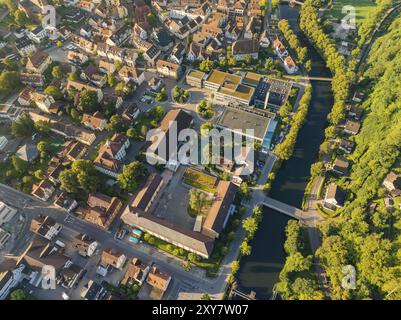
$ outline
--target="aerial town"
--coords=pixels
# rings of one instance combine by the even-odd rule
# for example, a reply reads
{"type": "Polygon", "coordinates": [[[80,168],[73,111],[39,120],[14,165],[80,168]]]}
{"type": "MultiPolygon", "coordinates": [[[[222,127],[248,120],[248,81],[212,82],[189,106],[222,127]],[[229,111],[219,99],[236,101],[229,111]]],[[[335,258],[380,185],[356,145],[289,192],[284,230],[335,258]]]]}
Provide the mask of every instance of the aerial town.
{"type": "Polygon", "coordinates": [[[0,0],[0,300],[298,300],[401,299],[401,160],[401,94],[401,34],[401,3],[397,1],[295,0],[0,0]],[[357,17],[345,19],[342,6],[353,6],[357,17]],[[190,134],[181,140],[183,132],[190,134]]]}

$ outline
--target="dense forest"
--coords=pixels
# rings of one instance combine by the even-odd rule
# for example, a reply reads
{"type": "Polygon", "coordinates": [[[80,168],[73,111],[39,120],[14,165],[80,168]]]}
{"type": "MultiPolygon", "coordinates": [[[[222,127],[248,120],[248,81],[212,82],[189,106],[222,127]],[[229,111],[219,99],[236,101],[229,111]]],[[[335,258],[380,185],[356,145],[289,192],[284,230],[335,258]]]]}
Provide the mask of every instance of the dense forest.
{"type": "Polygon", "coordinates": [[[340,218],[326,222],[320,227],[323,238],[322,246],[316,252],[330,280],[331,298],[336,299],[401,299],[401,213],[399,209],[382,207],[380,200],[384,195],[380,185],[388,172],[396,164],[400,154],[401,134],[401,16],[392,23],[385,35],[377,39],[371,51],[363,77],[362,83],[369,88],[369,95],[362,105],[366,114],[361,131],[356,138],[357,147],[351,157],[354,162],[349,180],[343,183],[351,195],[351,199],[342,210],[340,218]],[[341,282],[344,277],[342,267],[349,264],[356,267],[356,290],[342,289],[341,282]],[[374,200],[379,206],[375,211],[368,208],[374,200]]]}

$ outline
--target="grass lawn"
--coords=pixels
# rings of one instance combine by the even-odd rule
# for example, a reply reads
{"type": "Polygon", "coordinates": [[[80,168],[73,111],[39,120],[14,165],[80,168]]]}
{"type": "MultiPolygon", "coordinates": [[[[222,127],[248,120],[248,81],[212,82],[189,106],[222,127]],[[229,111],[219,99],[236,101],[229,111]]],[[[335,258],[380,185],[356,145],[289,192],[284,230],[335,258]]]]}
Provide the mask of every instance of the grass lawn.
{"type": "Polygon", "coordinates": [[[217,180],[217,178],[215,177],[194,169],[190,168],[188,168],[185,172],[183,178],[184,183],[185,183],[196,188],[203,190],[210,193],[214,193],[215,191],[215,187],[217,180]]]}
{"type": "Polygon", "coordinates": [[[320,204],[317,204],[316,208],[319,213],[325,218],[334,218],[338,216],[339,214],[338,210],[334,211],[324,207],[320,204]]]}
{"type": "Polygon", "coordinates": [[[375,2],[371,0],[334,0],[333,5],[330,11],[330,14],[334,17],[338,19],[341,19],[347,14],[342,12],[343,7],[348,5],[351,6],[355,7],[355,10],[357,23],[360,22],[369,16],[371,10],[375,8],[376,6],[375,2]]]}

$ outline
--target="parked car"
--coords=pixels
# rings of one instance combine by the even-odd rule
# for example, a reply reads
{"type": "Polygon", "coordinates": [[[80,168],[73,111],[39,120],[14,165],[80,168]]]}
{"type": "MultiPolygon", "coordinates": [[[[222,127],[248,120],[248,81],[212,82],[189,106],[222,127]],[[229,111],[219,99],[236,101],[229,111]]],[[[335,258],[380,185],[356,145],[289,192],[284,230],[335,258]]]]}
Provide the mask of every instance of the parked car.
{"type": "Polygon", "coordinates": [[[130,236],[129,239],[130,242],[137,244],[139,243],[139,241],[136,237],[132,236],[130,236]]]}

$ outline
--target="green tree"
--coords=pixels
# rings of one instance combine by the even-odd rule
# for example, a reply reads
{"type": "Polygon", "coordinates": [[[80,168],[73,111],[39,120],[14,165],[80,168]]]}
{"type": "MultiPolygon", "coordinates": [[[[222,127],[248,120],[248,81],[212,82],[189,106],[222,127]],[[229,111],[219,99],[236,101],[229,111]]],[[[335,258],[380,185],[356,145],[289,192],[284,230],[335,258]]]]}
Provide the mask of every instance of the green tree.
{"type": "Polygon", "coordinates": [[[252,249],[248,242],[245,240],[241,243],[240,248],[240,253],[244,256],[249,256],[251,253],[251,249],[252,249]]]}
{"type": "Polygon", "coordinates": [[[80,92],[79,96],[78,109],[84,112],[87,112],[92,113],[98,110],[99,105],[98,100],[97,93],[93,91],[84,90],[80,92]]]}
{"type": "Polygon", "coordinates": [[[150,114],[152,118],[153,118],[157,121],[159,121],[163,118],[164,114],[164,108],[161,106],[156,106],[150,110],[150,114]]]}
{"type": "Polygon", "coordinates": [[[51,130],[50,122],[42,120],[37,120],[39,121],[35,122],[34,127],[37,132],[43,136],[48,136],[51,130]]]}
{"type": "Polygon", "coordinates": [[[211,299],[208,293],[205,293],[201,296],[201,300],[211,300],[211,299]]]}
{"type": "Polygon", "coordinates": [[[14,71],[3,71],[0,75],[0,92],[12,91],[13,90],[19,85],[19,79],[17,73],[14,71]]]}
{"type": "Polygon", "coordinates": [[[71,170],[65,170],[60,173],[59,178],[61,185],[61,189],[64,190],[69,193],[76,193],[78,190],[78,181],[76,173],[75,173],[71,170]]]}
{"type": "Polygon", "coordinates": [[[112,73],[108,73],[107,76],[107,82],[110,87],[115,87],[117,83],[117,80],[114,74],[112,73]]]}
{"type": "Polygon", "coordinates": [[[234,276],[237,273],[240,267],[240,262],[237,260],[233,260],[235,261],[231,262],[231,272],[234,276]]]}
{"type": "Polygon", "coordinates": [[[46,141],[39,141],[37,144],[37,149],[41,152],[45,153],[45,154],[49,152],[52,148],[50,143],[46,141]]]}
{"type": "Polygon", "coordinates": [[[244,198],[249,200],[251,197],[251,190],[249,188],[247,183],[246,182],[242,182],[240,186],[240,188],[241,194],[244,198]]]}
{"type": "Polygon", "coordinates": [[[26,171],[27,172],[29,165],[26,161],[19,158],[15,156],[12,156],[11,158],[12,164],[14,168],[19,175],[23,175],[26,171]]]}
{"type": "Polygon", "coordinates": [[[75,173],[78,183],[79,187],[87,192],[95,192],[98,186],[99,182],[99,178],[96,170],[93,163],[88,160],[77,160],[72,163],[71,169],[73,173],[75,173]]]}
{"type": "Polygon", "coordinates": [[[39,169],[35,171],[34,174],[35,178],[39,180],[45,179],[44,178],[43,170],[41,169],[39,169]]]}
{"type": "Polygon", "coordinates": [[[213,129],[213,124],[210,122],[206,122],[204,123],[200,126],[200,130],[202,135],[207,135],[209,131],[213,129]]]}
{"type": "Polygon", "coordinates": [[[244,60],[247,65],[250,65],[253,61],[253,59],[251,55],[250,54],[246,54],[248,55],[245,55],[244,60]]]}
{"type": "Polygon", "coordinates": [[[115,114],[117,115],[113,115],[109,120],[109,122],[106,126],[106,129],[109,131],[116,132],[120,132],[124,131],[125,128],[124,127],[123,121],[121,117],[122,116],[115,114]]]}
{"type": "Polygon", "coordinates": [[[144,168],[143,164],[137,161],[135,161],[123,166],[123,168],[122,172],[118,175],[117,180],[120,186],[125,190],[129,192],[133,192],[137,188],[139,184],[139,180],[140,176],[144,173],[144,168]]]}
{"type": "Polygon", "coordinates": [[[280,0],[272,0],[271,5],[272,5],[272,9],[275,9],[273,10],[277,9],[280,3],[280,0]]]}
{"type": "Polygon", "coordinates": [[[57,79],[61,79],[63,77],[63,73],[60,67],[61,66],[54,66],[52,69],[52,74],[53,78],[57,79]]]}
{"type": "Polygon", "coordinates": [[[258,224],[255,218],[251,217],[247,217],[243,222],[242,225],[247,234],[250,238],[252,238],[256,232],[258,228],[258,224]]]}
{"type": "Polygon", "coordinates": [[[118,83],[115,87],[116,94],[117,93],[121,95],[125,93],[126,89],[125,83],[123,82],[118,83]]]}
{"type": "Polygon", "coordinates": [[[35,126],[34,123],[31,118],[26,114],[22,114],[17,120],[12,123],[11,127],[11,131],[14,136],[23,137],[31,136],[33,134],[35,126]]]}
{"type": "Polygon", "coordinates": [[[63,95],[60,89],[56,87],[53,85],[48,85],[44,91],[47,94],[51,95],[55,100],[59,100],[62,99],[63,95]]]}
{"type": "Polygon", "coordinates": [[[75,81],[79,79],[78,78],[76,74],[72,72],[73,73],[71,73],[68,75],[67,79],[71,81],[75,81]]]}
{"type": "Polygon", "coordinates": [[[199,261],[200,261],[200,257],[196,254],[192,252],[191,251],[188,255],[188,260],[193,263],[195,263],[199,261]]]}
{"type": "Polygon", "coordinates": [[[136,130],[133,128],[129,128],[126,133],[126,136],[131,139],[137,138],[138,136],[136,130]]]}
{"type": "Polygon", "coordinates": [[[165,88],[164,87],[159,91],[161,92],[157,93],[156,97],[156,101],[161,102],[163,102],[167,100],[168,98],[168,96],[165,88]]]}
{"type": "Polygon", "coordinates": [[[148,13],[146,16],[147,21],[152,28],[156,26],[157,22],[157,19],[155,15],[151,13],[148,13]]]}
{"type": "Polygon", "coordinates": [[[297,300],[323,300],[324,298],[324,294],[319,288],[317,281],[311,280],[313,279],[303,278],[296,278],[292,286],[292,290],[297,300]]]}
{"type": "Polygon", "coordinates": [[[305,257],[299,252],[295,253],[288,256],[286,261],[285,268],[286,272],[300,272],[307,271],[311,268],[312,264],[312,255],[305,257]]]}
{"type": "Polygon", "coordinates": [[[208,59],[201,61],[201,62],[199,66],[199,70],[203,72],[209,72],[213,69],[214,65],[214,62],[209,60],[210,59],[208,59]]]}
{"type": "Polygon", "coordinates": [[[325,170],[325,168],[323,162],[320,161],[315,163],[311,165],[311,170],[310,172],[312,177],[318,176],[324,174],[325,170]]]}
{"type": "Polygon", "coordinates": [[[264,68],[265,66],[266,71],[270,71],[274,70],[275,66],[273,60],[271,58],[267,58],[265,62],[264,68]]]}
{"type": "Polygon", "coordinates": [[[17,25],[22,26],[26,25],[28,21],[28,18],[24,12],[20,10],[16,10],[14,13],[14,18],[17,25]]]}
{"type": "Polygon", "coordinates": [[[71,117],[77,122],[81,122],[82,120],[82,113],[76,109],[75,108],[71,108],[70,113],[71,117]]]}
{"type": "Polygon", "coordinates": [[[16,289],[10,293],[10,300],[28,300],[29,298],[28,294],[23,290],[21,289],[16,289]]]}
{"type": "Polygon", "coordinates": [[[198,214],[202,214],[202,210],[203,210],[207,203],[207,199],[206,194],[198,189],[192,188],[190,191],[189,196],[190,194],[189,204],[190,208],[198,214]]]}
{"type": "Polygon", "coordinates": [[[3,59],[3,63],[7,70],[10,71],[18,71],[18,64],[14,61],[6,57],[6,58],[3,59]]]}

